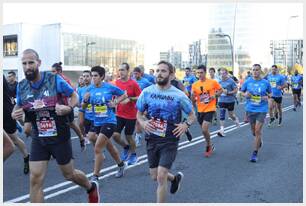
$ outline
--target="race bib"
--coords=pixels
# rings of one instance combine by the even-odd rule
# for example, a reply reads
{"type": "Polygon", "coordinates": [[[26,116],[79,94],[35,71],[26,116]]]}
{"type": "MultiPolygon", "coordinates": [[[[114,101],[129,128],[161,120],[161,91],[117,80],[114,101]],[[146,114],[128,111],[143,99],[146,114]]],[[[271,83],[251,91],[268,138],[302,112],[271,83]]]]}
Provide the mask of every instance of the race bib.
{"type": "Polygon", "coordinates": [[[292,85],[294,89],[297,89],[299,85],[296,83],[295,83],[292,85]]]}
{"type": "Polygon", "coordinates": [[[87,114],[88,113],[92,113],[92,105],[90,104],[89,103],[86,109],[87,114]]]}
{"type": "Polygon", "coordinates": [[[41,137],[48,137],[57,136],[57,129],[55,121],[53,117],[52,118],[49,111],[39,111],[37,115],[37,122],[36,120],[38,131],[38,136],[41,137]]]}
{"type": "Polygon", "coordinates": [[[188,81],[185,81],[184,84],[185,88],[186,87],[190,85],[188,81]]]}
{"type": "Polygon", "coordinates": [[[167,122],[168,121],[157,119],[152,119],[151,122],[151,124],[153,124],[155,128],[155,131],[151,133],[154,134],[160,137],[164,137],[166,136],[167,122]]]}
{"type": "Polygon", "coordinates": [[[210,95],[207,93],[203,93],[205,94],[201,94],[200,97],[200,102],[206,104],[208,104],[210,100],[210,95]]]}
{"type": "Polygon", "coordinates": [[[251,95],[251,103],[255,105],[259,105],[261,101],[261,96],[259,96],[251,95]]]}
{"type": "Polygon", "coordinates": [[[108,116],[107,113],[107,106],[103,105],[105,106],[95,106],[95,115],[98,117],[107,117],[108,116]]]}
{"type": "Polygon", "coordinates": [[[276,88],[276,81],[271,81],[270,83],[272,88],[276,88]]]}

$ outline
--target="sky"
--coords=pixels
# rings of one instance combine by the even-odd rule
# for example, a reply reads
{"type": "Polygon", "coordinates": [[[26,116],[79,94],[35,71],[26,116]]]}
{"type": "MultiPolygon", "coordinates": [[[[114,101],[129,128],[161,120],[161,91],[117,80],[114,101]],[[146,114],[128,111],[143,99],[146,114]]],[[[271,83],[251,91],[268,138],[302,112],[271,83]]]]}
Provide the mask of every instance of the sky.
{"type": "MultiPolygon", "coordinates": [[[[92,29],[102,36],[107,37],[128,39],[140,41],[145,44],[145,65],[150,65],[159,61],[159,52],[169,50],[172,45],[175,50],[184,51],[183,58],[186,58],[188,54],[188,44],[199,39],[206,38],[209,24],[208,19],[209,12],[213,12],[211,9],[212,3],[3,3],[3,24],[20,23],[46,24],[59,22],[88,28],[88,31],[92,29]]],[[[285,39],[287,35],[287,28],[289,28],[288,33],[289,38],[303,38],[303,7],[301,3],[253,3],[254,6],[258,7],[258,21],[263,23],[258,32],[267,39],[285,39]],[[293,15],[298,15],[299,17],[291,20],[287,26],[288,18],[293,15]]]]}

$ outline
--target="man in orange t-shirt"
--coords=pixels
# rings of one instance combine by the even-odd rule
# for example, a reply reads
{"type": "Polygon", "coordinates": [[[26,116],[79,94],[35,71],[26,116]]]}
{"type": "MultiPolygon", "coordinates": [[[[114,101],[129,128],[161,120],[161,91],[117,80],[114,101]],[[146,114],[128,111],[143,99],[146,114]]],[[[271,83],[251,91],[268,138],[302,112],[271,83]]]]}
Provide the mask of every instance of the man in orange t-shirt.
{"type": "Polygon", "coordinates": [[[215,80],[206,78],[206,65],[200,65],[197,69],[197,75],[199,78],[199,80],[195,82],[192,86],[191,92],[192,94],[191,98],[194,104],[196,104],[197,109],[198,113],[198,121],[202,128],[202,131],[206,140],[206,145],[207,143],[205,154],[206,157],[210,157],[215,147],[211,144],[210,137],[209,128],[209,124],[212,123],[213,115],[216,110],[216,97],[221,95],[222,91],[222,88],[219,83],[215,80]]]}

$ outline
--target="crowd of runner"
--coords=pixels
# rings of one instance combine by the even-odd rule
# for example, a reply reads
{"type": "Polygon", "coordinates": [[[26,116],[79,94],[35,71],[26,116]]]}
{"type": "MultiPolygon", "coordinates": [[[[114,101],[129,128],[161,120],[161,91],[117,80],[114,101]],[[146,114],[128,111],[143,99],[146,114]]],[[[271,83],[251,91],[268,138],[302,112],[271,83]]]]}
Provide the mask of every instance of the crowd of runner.
{"type": "Polygon", "coordinates": [[[3,147],[4,161],[13,153],[15,146],[20,150],[24,160],[24,174],[30,173],[30,202],[44,202],[43,185],[49,161],[55,159],[65,179],[71,181],[85,189],[88,194],[88,202],[95,203],[100,202],[99,181],[105,157],[104,153],[105,147],[118,166],[116,178],[123,177],[127,166],[138,164],[137,148],[145,141],[150,174],[152,179],[157,182],[156,202],[165,202],[168,184],[170,181],[170,193],[175,194],[179,189],[184,176],[181,171],[173,175],[170,171],[177,154],[180,137],[184,134],[192,142],[192,135],[189,128],[196,120],[201,128],[206,144],[203,154],[207,158],[214,154],[215,146],[211,141],[209,127],[219,121],[220,129],[216,134],[220,137],[226,137],[224,127],[226,119],[226,111],[236,127],[240,127],[241,123],[235,112],[235,105],[244,100],[245,108],[244,122],[250,123],[251,132],[254,137],[254,147],[250,154],[250,162],[257,162],[259,151],[263,145],[262,136],[265,119],[269,113],[268,127],[281,126],[283,118],[282,109],[282,97],[285,92],[289,93],[290,85],[293,97],[294,112],[302,105],[301,95],[303,86],[303,76],[296,71],[291,77],[280,74],[278,66],[272,64],[269,74],[264,74],[260,64],[254,64],[246,77],[239,80],[229,71],[225,68],[208,68],[204,65],[200,65],[194,70],[185,67],[185,76],[181,82],[175,76],[176,70],[173,65],[165,61],[160,61],[155,70],[151,69],[150,74],[146,74],[143,65],[131,69],[128,63],[123,63],[118,66],[118,78],[114,79],[102,66],[95,66],[88,70],[83,71],[77,88],[73,88],[70,80],[63,73],[61,62],[52,64],[51,71],[39,71],[41,61],[37,52],[32,49],[26,49],[22,55],[22,64],[25,78],[17,83],[15,72],[9,72],[7,78],[3,75],[4,118],[3,147]],[[81,151],[85,151],[87,147],[92,146],[94,154],[93,175],[89,180],[84,173],[74,167],[70,127],[74,130],[79,138],[81,151]],[[28,152],[26,146],[20,137],[22,133],[32,137],[31,148],[28,152]],[[74,111],[78,109],[78,117],[76,120],[74,111]],[[120,153],[116,146],[120,147],[120,153]]]}

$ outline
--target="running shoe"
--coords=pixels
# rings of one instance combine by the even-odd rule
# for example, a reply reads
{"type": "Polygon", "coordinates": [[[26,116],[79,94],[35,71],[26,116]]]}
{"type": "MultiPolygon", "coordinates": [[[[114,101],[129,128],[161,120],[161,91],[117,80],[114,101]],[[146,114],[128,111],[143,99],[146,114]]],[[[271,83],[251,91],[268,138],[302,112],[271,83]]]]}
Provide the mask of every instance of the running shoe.
{"type": "Polygon", "coordinates": [[[205,157],[210,157],[215,149],[214,145],[210,145],[212,146],[207,146],[206,149],[205,153],[205,157]]]}
{"type": "Polygon", "coordinates": [[[128,166],[129,165],[133,165],[136,164],[138,160],[137,157],[136,153],[132,153],[129,157],[127,161],[128,166]]]}
{"type": "Polygon", "coordinates": [[[220,137],[225,137],[225,134],[223,130],[221,130],[216,134],[220,137]]]}
{"type": "Polygon", "coordinates": [[[123,176],[125,172],[126,166],[125,162],[124,164],[121,168],[120,166],[116,174],[115,175],[116,178],[120,178],[123,177],[123,176]]]}
{"type": "Polygon", "coordinates": [[[269,124],[268,122],[268,127],[272,127],[274,120],[275,119],[270,119],[269,124]]]}
{"type": "Polygon", "coordinates": [[[171,182],[170,193],[173,194],[177,192],[180,188],[182,180],[184,176],[182,172],[178,172],[175,176],[174,180],[172,181],[171,182]]]}
{"type": "Polygon", "coordinates": [[[100,201],[99,186],[98,182],[94,181],[90,183],[92,184],[92,186],[90,190],[88,192],[88,202],[91,203],[99,203],[100,201]]]}
{"type": "Polygon", "coordinates": [[[294,106],[293,111],[297,112],[296,111],[296,108],[294,106]]]}
{"type": "Polygon", "coordinates": [[[24,158],[24,169],[23,170],[24,174],[28,174],[29,172],[29,168],[30,170],[29,165],[29,154],[28,156],[24,158]]]}
{"type": "Polygon", "coordinates": [[[237,116],[235,121],[236,127],[240,128],[238,127],[240,127],[240,123],[238,118],[237,116]]]}
{"type": "Polygon", "coordinates": [[[123,161],[127,161],[129,156],[129,146],[128,148],[124,148],[121,154],[121,160],[123,161]]]}
{"type": "Polygon", "coordinates": [[[279,118],[278,125],[279,128],[282,124],[282,118],[279,118]]]}
{"type": "Polygon", "coordinates": [[[253,162],[257,162],[258,159],[257,154],[254,150],[254,152],[252,154],[250,161],[253,162]]]}

